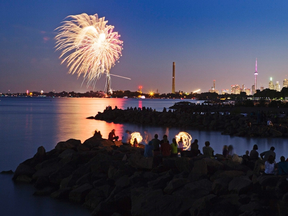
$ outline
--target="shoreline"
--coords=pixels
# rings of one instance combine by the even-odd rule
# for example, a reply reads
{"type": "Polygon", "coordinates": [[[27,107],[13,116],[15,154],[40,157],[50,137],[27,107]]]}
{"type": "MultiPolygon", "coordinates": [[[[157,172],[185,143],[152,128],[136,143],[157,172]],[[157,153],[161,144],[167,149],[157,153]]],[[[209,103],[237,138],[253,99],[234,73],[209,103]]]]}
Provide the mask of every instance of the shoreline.
{"type": "Polygon", "coordinates": [[[239,160],[227,159],[218,154],[215,159],[207,158],[202,156],[173,158],[160,156],[148,157],[143,156],[144,149],[115,143],[106,139],[102,139],[101,134],[97,134],[82,143],[78,140],[72,139],[58,143],[55,148],[48,152],[43,147],[39,147],[36,154],[19,165],[14,173],[13,180],[17,182],[22,182],[33,184],[36,190],[34,195],[43,196],[50,196],[56,199],[68,200],[72,203],[82,204],[86,208],[90,209],[93,215],[198,215],[207,215],[211,214],[232,215],[281,215],[287,212],[286,200],[288,196],[288,187],[287,176],[271,175],[260,175],[263,163],[260,159],[253,164],[248,161],[244,163],[239,160]]]}
{"type": "Polygon", "coordinates": [[[218,131],[225,135],[244,137],[288,137],[288,117],[284,112],[285,108],[268,108],[268,107],[260,109],[256,107],[255,108],[223,106],[217,106],[197,105],[188,109],[180,109],[173,112],[170,110],[168,111],[164,108],[162,112],[155,111],[144,107],[142,109],[138,108],[134,108],[122,109],[107,107],[102,113],[100,112],[94,116],[87,117],[87,119],[94,119],[117,123],[130,123],[140,125],[144,125],[166,127],[179,127],[181,128],[211,131],[218,131]],[[268,120],[272,122],[271,126],[266,124],[268,120]],[[241,112],[246,110],[246,113],[241,112]]]}

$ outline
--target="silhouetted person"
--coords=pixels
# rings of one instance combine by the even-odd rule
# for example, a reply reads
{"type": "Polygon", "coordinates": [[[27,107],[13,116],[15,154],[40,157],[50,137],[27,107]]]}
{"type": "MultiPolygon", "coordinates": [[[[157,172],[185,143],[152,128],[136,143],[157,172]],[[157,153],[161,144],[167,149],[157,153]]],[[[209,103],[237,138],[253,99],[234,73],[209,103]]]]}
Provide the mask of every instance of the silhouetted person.
{"type": "Polygon", "coordinates": [[[225,157],[223,158],[228,158],[228,146],[226,145],[223,146],[222,155],[225,157]]]}
{"type": "Polygon", "coordinates": [[[174,137],[171,144],[171,156],[173,157],[177,157],[178,151],[178,146],[176,142],[176,140],[174,137]]]}
{"type": "Polygon", "coordinates": [[[283,156],[280,157],[280,161],[281,162],[277,163],[278,169],[278,174],[281,175],[288,175],[288,163],[286,160],[285,162],[285,157],[283,156]]]}
{"type": "Polygon", "coordinates": [[[275,174],[275,163],[273,155],[269,155],[268,159],[267,160],[266,162],[265,160],[265,174],[275,174]]]}
{"type": "Polygon", "coordinates": [[[196,140],[191,144],[191,156],[194,157],[199,155],[200,153],[198,142],[198,139],[194,139],[196,140]]]}
{"type": "Polygon", "coordinates": [[[203,154],[205,157],[214,158],[214,150],[210,147],[210,143],[211,142],[207,141],[206,140],[205,145],[203,148],[203,154]]]}
{"type": "Polygon", "coordinates": [[[171,147],[167,138],[167,135],[164,135],[163,138],[164,139],[160,141],[161,149],[161,153],[163,157],[167,157],[170,156],[171,152],[171,147]]]}
{"type": "Polygon", "coordinates": [[[255,161],[259,159],[259,154],[257,150],[258,150],[258,146],[255,144],[253,147],[253,148],[250,153],[250,160],[251,160],[255,161]]]}
{"type": "Polygon", "coordinates": [[[276,155],[274,151],[276,149],[272,146],[269,151],[262,152],[260,155],[260,156],[263,160],[264,162],[268,160],[269,156],[272,155],[275,161],[276,155]]]}
{"type": "Polygon", "coordinates": [[[112,141],[115,141],[113,140],[118,141],[118,139],[119,137],[115,135],[115,129],[111,129],[113,130],[109,133],[108,139],[112,141]]]}
{"type": "Polygon", "coordinates": [[[160,143],[160,140],[158,138],[158,134],[155,134],[154,137],[155,138],[151,140],[153,147],[154,152],[154,156],[156,156],[160,154],[160,145],[159,147],[160,143]]]}

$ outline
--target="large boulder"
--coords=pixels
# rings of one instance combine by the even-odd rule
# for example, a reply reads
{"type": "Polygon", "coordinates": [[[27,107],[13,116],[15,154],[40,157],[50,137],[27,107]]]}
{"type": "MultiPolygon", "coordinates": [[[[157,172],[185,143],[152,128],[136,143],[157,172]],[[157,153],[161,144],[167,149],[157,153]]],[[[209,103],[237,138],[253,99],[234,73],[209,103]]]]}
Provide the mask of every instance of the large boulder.
{"type": "MultiPolygon", "coordinates": [[[[22,163],[17,166],[19,167],[17,167],[12,179],[15,180],[16,180],[18,176],[26,176],[30,178],[32,177],[32,175],[37,171],[34,168],[25,164],[22,163]]],[[[19,178],[18,180],[20,180],[19,178]]]]}
{"type": "Polygon", "coordinates": [[[93,188],[93,186],[89,184],[85,184],[83,185],[82,185],[73,190],[69,193],[69,200],[70,200],[74,202],[80,203],[84,202],[86,196],[93,188]]]}
{"type": "Polygon", "coordinates": [[[150,171],[153,167],[153,157],[145,157],[138,153],[134,153],[136,154],[132,154],[128,160],[130,165],[133,167],[143,169],[150,169],[150,171]]]}
{"type": "Polygon", "coordinates": [[[115,146],[114,142],[106,139],[98,138],[100,137],[94,137],[94,136],[84,141],[83,146],[89,148],[90,150],[92,149],[96,150],[101,149],[108,151],[112,151],[115,146]]]}
{"type": "Polygon", "coordinates": [[[239,193],[237,194],[242,194],[247,192],[248,190],[252,188],[252,181],[246,176],[240,176],[232,179],[229,184],[228,189],[229,191],[239,193]]]}
{"type": "Polygon", "coordinates": [[[77,150],[78,146],[81,145],[81,141],[79,140],[74,139],[70,139],[66,141],[64,141],[66,142],[62,141],[58,143],[57,144],[55,148],[56,150],[61,152],[67,149],[72,149],[77,150]]]}

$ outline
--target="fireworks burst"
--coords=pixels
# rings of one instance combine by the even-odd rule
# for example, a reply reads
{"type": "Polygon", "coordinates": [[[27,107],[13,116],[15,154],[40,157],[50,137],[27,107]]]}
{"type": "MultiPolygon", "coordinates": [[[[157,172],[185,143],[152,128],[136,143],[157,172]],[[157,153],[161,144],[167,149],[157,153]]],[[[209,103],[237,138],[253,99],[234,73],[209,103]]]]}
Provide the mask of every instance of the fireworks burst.
{"type": "Polygon", "coordinates": [[[189,133],[185,132],[180,132],[179,134],[175,136],[176,138],[177,145],[180,140],[182,136],[183,145],[183,149],[184,151],[188,150],[191,144],[192,138],[192,137],[189,133]]]}
{"type": "Polygon", "coordinates": [[[108,25],[105,17],[99,18],[97,14],[93,15],[88,15],[84,13],[79,15],[71,15],[66,18],[70,20],[64,21],[62,26],[57,28],[58,33],[55,38],[56,40],[56,50],[61,50],[60,58],[64,57],[61,63],[67,62],[67,66],[69,67],[69,73],[74,74],[83,75],[84,81],[87,80],[87,85],[90,85],[93,81],[97,81],[104,72],[108,77],[111,68],[115,65],[115,63],[121,56],[123,41],[119,40],[120,36],[117,32],[113,32],[114,26],[108,25]]]}

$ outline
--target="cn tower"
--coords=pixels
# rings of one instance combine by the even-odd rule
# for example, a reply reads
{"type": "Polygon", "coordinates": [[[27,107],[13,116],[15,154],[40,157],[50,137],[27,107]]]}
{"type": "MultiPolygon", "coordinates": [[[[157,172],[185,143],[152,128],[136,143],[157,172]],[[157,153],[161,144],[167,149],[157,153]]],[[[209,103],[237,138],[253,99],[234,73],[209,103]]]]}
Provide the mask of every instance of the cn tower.
{"type": "Polygon", "coordinates": [[[257,89],[257,74],[258,76],[257,67],[257,59],[256,57],[255,70],[254,74],[255,78],[254,84],[255,88],[255,93],[257,89]]]}

